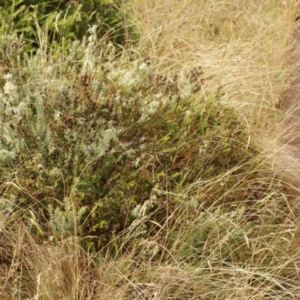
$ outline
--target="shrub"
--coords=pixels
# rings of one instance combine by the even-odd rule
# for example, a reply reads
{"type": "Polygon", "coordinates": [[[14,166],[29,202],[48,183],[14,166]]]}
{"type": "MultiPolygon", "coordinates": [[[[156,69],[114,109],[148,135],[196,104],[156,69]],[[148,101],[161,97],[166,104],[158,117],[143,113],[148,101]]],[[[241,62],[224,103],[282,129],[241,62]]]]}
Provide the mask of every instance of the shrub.
{"type": "Polygon", "coordinates": [[[118,44],[124,44],[130,35],[134,36],[132,29],[127,21],[129,18],[122,7],[124,0],[114,0],[110,1],[104,0],[87,0],[78,2],[76,1],[41,1],[37,0],[31,1],[26,0],[20,1],[10,1],[0,5],[0,15],[2,22],[0,26],[0,34],[14,34],[23,35],[28,44],[26,50],[31,51],[40,46],[56,45],[58,47],[66,46],[70,40],[81,39],[86,35],[89,28],[94,25],[98,25],[97,32],[98,36],[108,36],[112,42],[118,44]]]}
{"type": "MultiPolygon", "coordinates": [[[[156,224],[163,223],[171,212],[176,215],[176,208],[180,202],[187,211],[187,220],[197,218],[199,206],[210,205],[213,201],[228,202],[228,209],[245,198],[245,190],[236,189],[242,182],[252,168],[252,158],[255,153],[247,147],[248,136],[244,126],[234,110],[221,102],[222,94],[219,88],[208,96],[205,92],[205,77],[202,69],[198,66],[187,72],[172,74],[157,74],[149,61],[132,50],[117,54],[116,49],[111,43],[97,43],[95,30],[89,38],[74,42],[65,56],[49,56],[40,48],[34,56],[18,60],[20,50],[15,50],[10,41],[15,39],[16,45],[22,45],[22,40],[2,36],[0,42],[13,52],[14,61],[3,60],[1,88],[0,127],[1,135],[0,144],[1,177],[3,181],[2,195],[7,201],[2,204],[2,208],[23,214],[26,221],[38,235],[48,238],[49,227],[52,235],[59,238],[71,234],[86,237],[86,245],[100,247],[106,243],[117,233],[127,228],[135,221],[150,215],[156,224]]],[[[158,229],[149,221],[149,227],[142,229],[154,233],[158,229]]],[[[257,191],[253,188],[248,198],[254,196],[257,191]]]]}

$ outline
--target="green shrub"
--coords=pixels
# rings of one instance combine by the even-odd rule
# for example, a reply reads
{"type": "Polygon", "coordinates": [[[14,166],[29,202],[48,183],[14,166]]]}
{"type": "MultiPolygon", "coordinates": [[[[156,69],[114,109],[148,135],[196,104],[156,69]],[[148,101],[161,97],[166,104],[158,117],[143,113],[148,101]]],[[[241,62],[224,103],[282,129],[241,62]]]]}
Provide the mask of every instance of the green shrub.
{"type": "MultiPolygon", "coordinates": [[[[48,55],[40,48],[34,57],[25,57],[24,61],[17,58],[21,50],[13,50],[10,40],[15,40],[16,45],[23,45],[20,39],[1,36],[0,43],[12,51],[13,60],[4,60],[7,64],[1,68],[0,136],[0,154],[3,202],[1,207],[23,214],[33,231],[47,239],[48,232],[59,238],[71,234],[86,237],[87,245],[103,246],[115,234],[129,227],[133,222],[149,215],[157,223],[163,223],[171,212],[175,213],[179,203],[191,207],[186,218],[191,220],[197,217],[197,207],[217,201],[228,203],[228,209],[245,198],[245,192],[236,188],[252,167],[253,152],[247,148],[248,134],[233,109],[222,103],[220,91],[216,90],[210,95],[204,94],[205,82],[202,68],[196,67],[188,72],[165,75],[156,73],[147,59],[141,58],[134,50],[116,54],[116,48],[110,43],[98,45],[95,33],[86,40],[74,42],[65,56],[56,57],[48,55]],[[198,197],[193,200],[194,193],[198,197]]],[[[151,222],[145,230],[155,232],[151,222]]]]}
{"type": "Polygon", "coordinates": [[[99,37],[104,36],[108,36],[113,43],[120,44],[124,44],[130,35],[133,37],[133,31],[128,22],[128,16],[122,8],[122,4],[124,4],[125,0],[86,0],[78,2],[76,1],[45,1],[35,0],[31,1],[25,0],[9,1],[0,5],[0,16],[2,21],[0,25],[0,34],[14,34],[23,35],[27,43],[27,51],[34,50],[39,46],[47,46],[55,44],[58,47],[66,46],[70,40],[81,39],[86,35],[90,26],[97,25],[97,33],[99,37]]]}

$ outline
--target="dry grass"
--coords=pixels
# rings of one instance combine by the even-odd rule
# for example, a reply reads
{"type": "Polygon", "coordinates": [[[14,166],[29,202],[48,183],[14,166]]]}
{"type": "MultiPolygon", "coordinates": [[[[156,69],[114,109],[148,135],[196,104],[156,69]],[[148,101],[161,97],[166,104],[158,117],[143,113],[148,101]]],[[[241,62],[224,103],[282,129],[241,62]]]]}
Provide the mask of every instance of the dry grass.
{"type": "Polygon", "coordinates": [[[267,1],[263,4],[259,1],[253,1],[249,3],[245,1],[195,1],[191,0],[181,1],[132,1],[132,8],[135,12],[140,35],[141,36],[140,47],[144,53],[150,57],[154,64],[164,71],[189,68],[195,65],[202,65],[208,81],[217,82],[222,87],[225,94],[224,100],[238,108],[243,108],[241,112],[248,115],[250,122],[265,126],[272,120],[265,120],[265,110],[274,109],[287,82],[283,79],[289,74],[286,68],[286,58],[291,46],[291,33],[293,29],[293,21],[295,17],[295,1],[267,1]]]}
{"type": "MultiPolygon", "coordinates": [[[[283,92],[289,88],[291,73],[299,68],[294,63],[299,61],[294,59],[291,54],[295,44],[294,21],[299,11],[299,1],[250,1],[195,1],[191,0],[181,1],[132,1],[131,8],[135,13],[141,39],[140,46],[144,53],[150,57],[155,65],[163,71],[169,72],[175,69],[184,69],[196,65],[201,65],[204,69],[207,82],[211,83],[211,90],[216,90],[216,82],[223,93],[222,101],[231,104],[238,112],[242,120],[248,124],[249,138],[256,143],[273,172],[284,175],[288,184],[298,185],[299,172],[297,166],[300,161],[297,151],[286,142],[288,135],[290,140],[294,139],[298,131],[294,121],[291,125],[290,119],[297,107],[291,105],[281,121],[282,115],[278,108],[286,98],[282,99],[283,92]]],[[[205,87],[209,90],[209,84],[205,87]]]]}
{"type": "MultiPolygon", "coordinates": [[[[300,161],[291,145],[284,145],[282,136],[286,134],[283,119],[289,118],[289,113],[283,116],[278,108],[283,92],[289,87],[291,70],[289,56],[293,47],[293,31],[294,21],[299,5],[296,1],[250,1],[164,0],[131,0],[128,5],[133,14],[141,39],[137,47],[145,57],[149,56],[153,65],[163,73],[187,69],[198,64],[203,68],[206,82],[207,95],[218,88],[223,92],[222,100],[235,108],[244,122],[248,124],[249,140],[253,141],[261,151],[261,158],[258,170],[265,169],[264,176],[245,183],[242,187],[254,188],[257,182],[267,185],[266,192],[246,209],[242,199],[233,210],[226,210],[226,206],[213,203],[207,207],[201,207],[199,215],[193,222],[187,222],[185,209],[175,221],[172,214],[165,224],[160,225],[159,234],[153,237],[144,236],[133,242],[140,229],[151,217],[142,218],[118,238],[123,241],[121,248],[114,249],[114,240],[101,253],[93,254],[84,252],[75,238],[41,244],[32,237],[30,229],[17,222],[18,216],[5,217],[1,222],[0,273],[0,299],[31,299],[35,300],[52,299],[117,299],[161,300],[170,299],[300,299],[299,283],[300,261],[299,210],[282,187],[282,182],[295,186],[294,180],[298,175],[297,167],[300,161]],[[282,169],[289,169],[283,181],[274,176],[282,175],[282,169]],[[249,218],[255,221],[245,221],[245,213],[249,218]]],[[[190,188],[197,191],[197,182],[190,188]]],[[[182,191],[182,199],[188,191],[182,191]]]]}
{"type": "MultiPolygon", "coordinates": [[[[207,82],[211,83],[211,89],[215,91],[217,83],[224,93],[222,100],[236,108],[241,117],[249,126],[249,139],[254,140],[271,166],[271,170],[281,174],[284,170],[287,182],[298,185],[299,172],[297,166],[300,160],[297,150],[290,146],[290,141],[298,140],[298,125],[291,121],[291,116],[295,117],[296,105],[287,105],[281,101],[290,101],[282,97],[292,81],[291,76],[299,73],[298,60],[299,44],[293,54],[296,37],[294,33],[295,27],[294,21],[299,11],[299,1],[253,1],[249,3],[245,1],[196,1],[192,0],[180,1],[141,1],[137,0],[131,2],[131,9],[135,12],[136,20],[141,38],[139,45],[145,56],[149,56],[155,65],[164,72],[169,72],[175,69],[184,69],[196,65],[201,65],[204,69],[207,82]],[[285,107],[286,112],[281,122],[282,115],[277,109],[281,106],[285,107]]],[[[295,92],[287,98],[295,97],[295,92]]],[[[209,89],[208,83],[205,89],[209,89]]]]}
{"type": "MultiPolygon", "coordinates": [[[[176,220],[177,224],[173,228],[168,226],[167,222],[161,228],[161,236],[140,238],[128,248],[128,242],[134,235],[134,228],[129,228],[130,235],[124,234],[122,247],[116,252],[109,247],[100,253],[88,254],[80,247],[78,240],[72,238],[61,241],[50,241],[43,244],[36,242],[26,226],[16,223],[16,216],[12,216],[5,220],[6,228],[2,228],[1,237],[1,299],[104,299],[228,299],[298,299],[300,295],[298,284],[298,273],[300,261],[298,251],[294,248],[299,241],[293,212],[283,195],[281,199],[269,196],[263,199],[259,205],[261,209],[256,211],[257,217],[262,220],[257,224],[244,222],[242,207],[226,213],[213,207],[201,213],[196,221],[191,224],[178,225],[186,220],[185,216],[176,220]],[[275,223],[270,218],[278,219],[275,223]]],[[[147,220],[141,220],[138,226],[142,226],[147,220]]]]}

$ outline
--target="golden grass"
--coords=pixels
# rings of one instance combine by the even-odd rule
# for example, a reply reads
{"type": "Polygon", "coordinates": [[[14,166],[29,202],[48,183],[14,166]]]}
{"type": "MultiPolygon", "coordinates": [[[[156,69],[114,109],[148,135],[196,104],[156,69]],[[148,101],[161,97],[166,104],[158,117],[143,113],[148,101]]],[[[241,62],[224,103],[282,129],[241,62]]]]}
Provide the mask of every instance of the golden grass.
{"type": "MultiPolygon", "coordinates": [[[[248,223],[244,221],[245,206],[237,204],[235,211],[229,211],[213,203],[207,208],[203,208],[196,220],[190,223],[186,221],[185,213],[174,221],[171,216],[161,227],[158,235],[150,238],[146,236],[137,243],[132,243],[132,237],[147,220],[142,218],[122,235],[123,247],[113,251],[113,242],[99,254],[88,254],[81,249],[77,240],[50,241],[41,245],[32,237],[29,229],[13,220],[14,216],[2,219],[1,228],[1,269],[0,299],[32,299],[36,300],[51,299],[115,299],[163,300],[169,299],[299,299],[300,295],[298,280],[300,269],[299,209],[284,192],[280,182],[273,174],[282,175],[282,169],[290,169],[284,181],[292,185],[298,173],[297,166],[300,159],[295,156],[294,147],[288,152],[289,145],[281,144],[286,129],[281,124],[282,114],[277,108],[284,90],[288,88],[290,81],[291,67],[288,59],[293,47],[293,33],[294,21],[299,5],[298,1],[220,0],[130,0],[128,6],[132,13],[141,38],[137,47],[145,57],[149,56],[153,65],[162,73],[188,69],[198,64],[203,68],[206,82],[207,95],[219,88],[223,94],[221,100],[234,107],[244,122],[248,124],[249,140],[253,141],[261,151],[261,168],[265,168],[266,177],[256,179],[263,182],[270,188],[251,207],[247,214],[257,219],[257,225],[253,222],[248,223]]],[[[256,183],[250,181],[242,187],[254,188],[256,183]]]]}
{"type": "Polygon", "coordinates": [[[163,72],[170,72],[175,69],[185,69],[197,65],[203,66],[206,81],[205,89],[209,92],[221,88],[223,94],[222,101],[233,106],[238,112],[242,120],[248,124],[249,138],[257,144],[273,172],[283,174],[289,183],[295,185],[299,184],[299,174],[297,166],[300,160],[296,150],[287,143],[287,135],[289,140],[297,138],[297,129],[294,123],[288,122],[298,106],[291,106],[284,116],[277,108],[287,99],[282,99],[284,91],[288,89],[292,79],[293,70],[298,68],[297,64],[298,60],[293,60],[292,53],[295,43],[295,25],[294,21],[300,8],[300,1],[250,1],[197,1],[193,0],[179,1],[175,0],[165,1],[142,1],[136,0],[130,2],[130,9],[135,12],[136,22],[141,39],[139,45],[145,56],[149,56],[155,66],[163,72]]]}
{"type": "Polygon", "coordinates": [[[155,66],[164,71],[170,71],[174,69],[185,69],[198,64],[203,67],[207,81],[213,81],[213,85],[217,84],[222,87],[225,94],[223,100],[239,108],[243,108],[241,112],[250,115],[249,121],[265,126],[272,120],[265,118],[265,109],[274,109],[279,99],[282,90],[286,88],[286,78],[289,72],[287,68],[287,56],[291,48],[293,24],[296,12],[296,1],[265,1],[262,5],[261,1],[205,1],[188,0],[184,1],[132,1],[131,7],[135,12],[136,20],[141,38],[139,44],[144,54],[149,56],[155,66]]]}

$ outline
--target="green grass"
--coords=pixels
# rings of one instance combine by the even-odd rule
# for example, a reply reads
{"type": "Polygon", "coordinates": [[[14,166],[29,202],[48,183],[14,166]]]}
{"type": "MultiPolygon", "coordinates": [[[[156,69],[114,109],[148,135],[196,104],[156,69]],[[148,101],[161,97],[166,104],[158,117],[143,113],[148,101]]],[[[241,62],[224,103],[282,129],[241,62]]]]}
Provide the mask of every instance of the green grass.
{"type": "Polygon", "coordinates": [[[74,44],[69,52],[48,54],[41,48],[34,57],[17,58],[22,51],[22,42],[13,37],[2,37],[1,101],[0,188],[1,202],[0,291],[1,299],[131,299],[298,299],[299,247],[300,242],[297,197],[291,195],[291,187],[297,188],[294,150],[284,143],[285,130],[282,120],[288,117],[278,107],[283,94],[289,85],[293,68],[289,61],[293,40],[294,19],[300,7],[295,1],[226,1],[132,1],[127,4],[133,16],[140,39],[138,44],[118,52],[103,39],[96,44],[91,40],[74,44]],[[13,40],[18,44],[16,48],[10,46],[13,40]]]}

